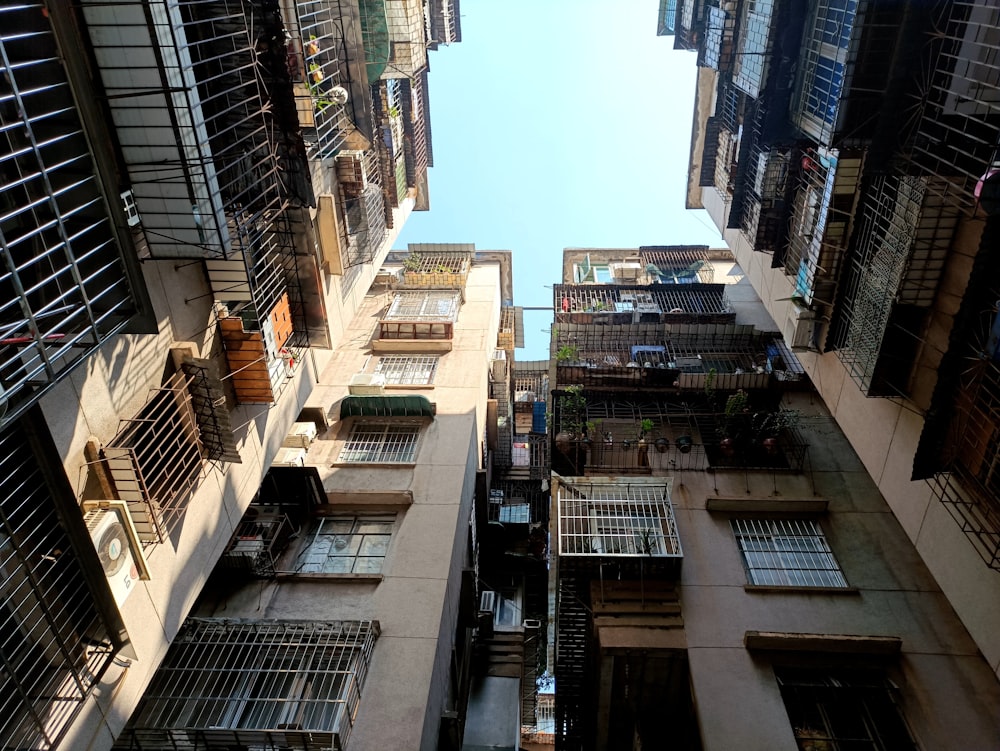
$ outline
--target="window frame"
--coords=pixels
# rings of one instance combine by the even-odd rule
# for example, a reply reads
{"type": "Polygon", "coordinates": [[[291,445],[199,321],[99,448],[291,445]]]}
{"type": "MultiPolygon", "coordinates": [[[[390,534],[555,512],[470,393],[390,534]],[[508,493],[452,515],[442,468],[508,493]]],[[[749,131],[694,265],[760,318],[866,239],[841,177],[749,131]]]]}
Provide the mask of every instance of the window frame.
{"type": "Polygon", "coordinates": [[[296,553],[293,569],[296,575],[343,577],[382,577],[386,569],[386,562],[397,527],[397,514],[391,512],[379,513],[345,509],[342,513],[318,515],[313,518],[303,543],[296,553]],[[362,555],[369,538],[384,538],[380,555],[362,555]],[[348,570],[326,570],[331,559],[352,560],[348,570]],[[363,559],[369,561],[378,559],[379,563],[377,569],[367,568],[358,571],[358,562],[363,559]],[[322,550],[323,560],[316,569],[305,567],[314,565],[309,559],[317,557],[322,550]],[[338,523],[351,523],[350,531],[338,530],[331,528],[338,523]],[[320,536],[332,538],[324,552],[320,536]],[[364,529],[365,525],[382,525],[382,530],[364,529]],[[342,548],[337,548],[337,538],[347,538],[342,548]],[[343,555],[331,554],[335,549],[345,551],[343,555]],[[324,531],[324,527],[329,524],[331,531],[324,531]],[[356,545],[351,538],[359,538],[356,545]]]}
{"type": "Polygon", "coordinates": [[[439,364],[440,356],[436,355],[394,355],[380,356],[376,364],[375,373],[382,374],[385,378],[385,386],[390,387],[410,387],[433,386],[439,364]],[[422,377],[424,380],[415,380],[422,377]]]}
{"type": "Polygon", "coordinates": [[[813,519],[762,517],[738,517],[730,520],[730,525],[750,586],[791,588],[853,590],[817,521],[813,519]]]}
{"type": "Polygon", "coordinates": [[[378,420],[365,418],[357,420],[350,426],[350,430],[338,455],[337,464],[364,464],[410,465],[415,463],[419,448],[419,441],[422,424],[388,419],[378,420]],[[394,434],[402,438],[395,449],[389,439],[394,434]]]}
{"type": "Polygon", "coordinates": [[[894,751],[908,747],[910,751],[916,751],[918,747],[897,700],[898,688],[879,668],[842,668],[774,666],[775,677],[794,737],[800,749],[823,748],[839,748],[841,743],[848,743],[852,749],[866,743],[874,751],[894,751]],[[853,721],[854,733],[845,737],[846,726],[853,721]],[[862,730],[867,737],[855,734],[862,730]]]}

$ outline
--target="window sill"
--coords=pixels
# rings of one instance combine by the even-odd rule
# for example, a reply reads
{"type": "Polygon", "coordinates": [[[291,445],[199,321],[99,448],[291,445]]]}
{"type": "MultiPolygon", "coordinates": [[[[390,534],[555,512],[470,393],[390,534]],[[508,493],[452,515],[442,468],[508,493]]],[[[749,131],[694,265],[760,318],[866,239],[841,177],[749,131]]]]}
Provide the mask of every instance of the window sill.
{"type": "Polygon", "coordinates": [[[341,581],[375,582],[376,583],[383,581],[383,574],[379,573],[314,573],[292,572],[279,572],[276,576],[276,580],[323,581],[330,581],[332,580],[341,581]]]}
{"type": "Polygon", "coordinates": [[[417,462],[412,462],[401,463],[385,462],[334,462],[329,465],[330,467],[357,468],[402,468],[404,469],[416,467],[417,462]]]}
{"type": "Polygon", "coordinates": [[[434,390],[434,384],[386,384],[384,387],[386,391],[397,390],[409,391],[424,390],[434,390]]]}
{"type": "Polygon", "coordinates": [[[815,586],[787,585],[757,585],[747,584],[743,586],[746,592],[754,593],[809,594],[856,595],[860,595],[860,590],[855,587],[837,587],[815,586]]]}

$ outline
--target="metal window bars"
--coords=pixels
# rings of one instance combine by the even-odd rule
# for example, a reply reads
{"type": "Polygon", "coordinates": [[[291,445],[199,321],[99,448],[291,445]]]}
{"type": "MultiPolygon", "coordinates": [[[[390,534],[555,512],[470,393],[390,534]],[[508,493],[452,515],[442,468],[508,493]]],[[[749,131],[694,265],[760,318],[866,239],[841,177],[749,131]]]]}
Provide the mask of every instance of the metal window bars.
{"type": "Polygon", "coordinates": [[[359,706],[367,671],[380,629],[377,621],[312,621],[232,620],[189,617],[176,638],[115,747],[116,751],[183,747],[193,751],[221,747],[285,748],[301,751],[346,748],[359,706]]]}
{"type": "Polygon", "coordinates": [[[355,425],[352,429],[349,437],[340,453],[339,461],[347,463],[412,463],[415,459],[420,426],[394,423],[382,423],[365,421],[355,425]]]}
{"type": "Polygon", "coordinates": [[[707,246],[642,246],[639,250],[640,262],[648,275],[655,276],[654,281],[667,284],[687,280],[710,284],[714,281],[714,269],[710,261],[707,246]]]}
{"type": "Polygon", "coordinates": [[[662,284],[641,286],[621,285],[553,285],[553,293],[557,324],[603,322],[608,324],[653,323],[726,323],[736,319],[727,302],[725,285],[694,282],[687,284],[662,284]]]}
{"type": "Polygon", "coordinates": [[[751,584],[765,586],[818,587],[846,588],[848,584],[818,524],[811,520],[777,519],[732,519],[731,523],[751,584]]]}
{"type": "Polygon", "coordinates": [[[425,292],[404,291],[396,293],[383,320],[389,321],[398,320],[428,322],[454,322],[457,318],[462,293],[455,291],[425,292]]]}
{"type": "Polygon", "coordinates": [[[577,482],[560,486],[557,502],[558,506],[559,556],[585,555],[605,557],[630,556],[680,557],[682,553],[671,503],[669,483],[642,485],[623,481],[604,483],[585,483],[577,482]]]}
{"type": "Polygon", "coordinates": [[[55,34],[41,2],[24,2],[0,7],[0,70],[0,207],[0,421],[11,421],[74,366],[121,329],[136,311],[135,293],[125,269],[106,201],[64,67],[55,34]]]}
{"type": "Polygon", "coordinates": [[[182,519],[189,500],[203,475],[205,459],[195,415],[192,409],[187,377],[181,372],[176,372],[163,387],[152,391],[146,403],[134,417],[122,421],[118,433],[102,450],[104,463],[119,498],[127,502],[138,533],[145,544],[163,542],[182,519]]]}
{"type": "Polygon", "coordinates": [[[437,356],[384,356],[379,359],[376,368],[376,372],[385,375],[387,385],[427,385],[433,383],[439,359],[437,356]]]}
{"type": "Polygon", "coordinates": [[[96,688],[116,651],[110,635],[111,629],[97,611],[83,571],[85,566],[64,528],[40,458],[36,455],[25,432],[15,423],[0,433],[0,558],[4,563],[0,575],[0,663],[0,736],[10,748],[56,748],[85,699],[96,688]]]}

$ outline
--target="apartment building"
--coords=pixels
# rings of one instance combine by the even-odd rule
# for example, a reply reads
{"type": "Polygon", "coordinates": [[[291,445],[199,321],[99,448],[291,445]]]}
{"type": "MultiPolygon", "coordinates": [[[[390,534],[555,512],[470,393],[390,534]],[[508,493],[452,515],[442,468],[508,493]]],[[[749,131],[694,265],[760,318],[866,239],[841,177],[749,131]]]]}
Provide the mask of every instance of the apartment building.
{"type": "Polygon", "coordinates": [[[651,748],[715,749],[920,748],[987,748],[995,742],[1000,685],[864,466],[754,293],[750,281],[728,252],[685,246],[630,249],[566,249],[562,283],[552,288],[556,316],[550,373],[551,425],[550,598],[555,602],[548,663],[555,675],[554,736],[556,749],[651,748]]]}
{"type": "Polygon", "coordinates": [[[996,107],[1000,82],[996,60],[998,10],[988,2],[679,2],[675,46],[697,51],[699,64],[687,206],[707,210],[885,499],[994,671],[1000,671],[998,547],[1000,540],[993,473],[997,452],[995,333],[997,298],[990,249],[995,231],[995,169],[1000,130],[996,107]]]}
{"type": "MultiPolygon", "coordinates": [[[[429,141],[425,64],[401,78],[368,76],[373,54],[364,37],[380,37],[393,3],[388,1],[379,26],[373,4],[328,0],[262,3],[123,0],[110,3],[26,2],[0,8],[3,197],[0,337],[0,434],[6,466],[0,500],[4,712],[0,730],[6,748],[110,748],[175,637],[359,307],[408,212],[425,204],[429,141]]],[[[370,623],[349,632],[365,645],[377,629],[370,623]]],[[[418,48],[425,30],[409,25],[410,43],[418,48]]]]}

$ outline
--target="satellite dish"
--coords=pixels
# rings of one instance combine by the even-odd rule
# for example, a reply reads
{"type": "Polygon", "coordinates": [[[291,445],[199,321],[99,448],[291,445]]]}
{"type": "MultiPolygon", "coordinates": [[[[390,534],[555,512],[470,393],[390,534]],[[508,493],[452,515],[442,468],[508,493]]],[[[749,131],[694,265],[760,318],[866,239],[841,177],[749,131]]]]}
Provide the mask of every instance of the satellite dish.
{"type": "Polygon", "coordinates": [[[346,104],[349,99],[349,93],[347,89],[339,85],[331,88],[327,93],[331,101],[339,105],[346,104]]]}

